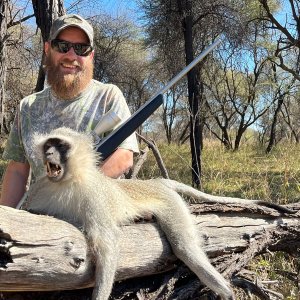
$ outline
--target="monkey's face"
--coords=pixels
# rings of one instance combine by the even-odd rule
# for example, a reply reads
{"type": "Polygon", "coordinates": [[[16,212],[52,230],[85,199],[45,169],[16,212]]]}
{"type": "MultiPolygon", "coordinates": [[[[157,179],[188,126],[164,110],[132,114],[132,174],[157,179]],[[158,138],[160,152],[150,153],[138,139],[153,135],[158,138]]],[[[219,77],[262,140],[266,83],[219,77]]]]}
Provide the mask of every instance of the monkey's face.
{"type": "Polygon", "coordinates": [[[74,182],[84,182],[87,172],[83,170],[92,170],[96,169],[99,170],[97,163],[99,160],[99,154],[94,149],[93,139],[92,135],[80,132],[77,132],[69,128],[63,127],[55,129],[44,135],[36,133],[33,138],[33,146],[35,150],[35,155],[36,159],[43,162],[46,167],[46,175],[50,181],[54,183],[66,182],[70,180],[74,182]]]}
{"type": "Polygon", "coordinates": [[[71,146],[68,142],[59,138],[50,138],[45,141],[43,148],[43,159],[45,166],[46,164],[47,175],[50,181],[55,182],[61,181],[65,178],[65,174],[67,174],[67,166],[68,158],[71,146]]]}

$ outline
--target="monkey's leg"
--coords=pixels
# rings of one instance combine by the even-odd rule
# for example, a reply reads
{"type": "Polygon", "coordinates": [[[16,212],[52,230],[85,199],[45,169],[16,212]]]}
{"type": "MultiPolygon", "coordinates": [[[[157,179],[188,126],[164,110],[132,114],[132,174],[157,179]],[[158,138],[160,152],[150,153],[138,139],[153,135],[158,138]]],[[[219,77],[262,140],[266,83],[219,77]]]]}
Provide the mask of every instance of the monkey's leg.
{"type": "Polygon", "coordinates": [[[231,197],[219,196],[207,194],[192,187],[177,181],[168,179],[164,179],[160,178],[155,180],[161,183],[165,186],[178,193],[186,195],[193,198],[196,203],[201,203],[205,202],[218,203],[230,204],[234,203],[239,204],[253,204],[260,205],[274,209],[281,213],[287,213],[292,214],[297,213],[297,210],[293,210],[283,206],[279,204],[272,203],[262,200],[246,199],[231,197]]]}
{"type": "Polygon", "coordinates": [[[93,251],[96,259],[95,264],[95,284],[92,299],[95,300],[107,300],[111,293],[112,288],[117,267],[119,254],[118,251],[118,234],[117,230],[111,230],[111,228],[103,228],[97,227],[97,230],[93,229],[93,232],[88,233],[88,239],[90,243],[93,247],[93,251]]]}
{"type": "Polygon", "coordinates": [[[167,237],[167,238],[171,245],[175,255],[180,259],[198,276],[200,280],[212,290],[226,300],[234,299],[234,296],[229,284],[217,270],[212,266],[203,250],[201,248],[201,240],[193,219],[186,206],[180,196],[174,193],[174,197],[171,197],[165,200],[165,208],[158,211],[155,214],[160,225],[167,237]]]}

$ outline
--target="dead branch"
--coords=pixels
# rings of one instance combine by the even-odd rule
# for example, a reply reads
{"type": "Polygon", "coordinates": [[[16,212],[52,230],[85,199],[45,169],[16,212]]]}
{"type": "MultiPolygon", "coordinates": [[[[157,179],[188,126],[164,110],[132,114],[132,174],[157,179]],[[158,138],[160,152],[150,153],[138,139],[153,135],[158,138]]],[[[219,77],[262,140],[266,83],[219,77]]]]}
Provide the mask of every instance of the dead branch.
{"type": "Polygon", "coordinates": [[[144,141],[147,145],[152,151],[155,158],[158,166],[161,172],[162,177],[165,178],[169,178],[168,172],[166,168],[160,153],[155,141],[152,140],[152,141],[147,140],[146,138],[141,135],[137,133],[136,133],[139,138],[144,141]]]}

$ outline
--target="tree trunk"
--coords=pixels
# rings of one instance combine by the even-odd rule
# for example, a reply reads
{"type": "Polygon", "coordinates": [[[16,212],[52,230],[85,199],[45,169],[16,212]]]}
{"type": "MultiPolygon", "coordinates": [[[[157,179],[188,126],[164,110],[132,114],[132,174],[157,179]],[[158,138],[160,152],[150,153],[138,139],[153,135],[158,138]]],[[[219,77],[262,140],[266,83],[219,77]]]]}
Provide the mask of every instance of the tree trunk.
{"type": "Polygon", "coordinates": [[[222,116],[224,120],[214,113],[212,108],[210,104],[206,101],[205,102],[206,108],[211,114],[212,115],[221,131],[221,133],[220,134],[216,132],[217,131],[211,129],[210,125],[207,122],[206,125],[207,127],[216,138],[219,139],[224,146],[226,150],[232,150],[232,145],[230,137],[228,130],[228,127],[229,119],[224,112],[223,112],[222,116]]]}
{"type": "Polygon", "coordinates": [[[224,145],[225,149],[230,150],[232,149],[232,145],[230,139],[229,132],[228,134],[227,126],[223,126],[221,127],[222,133],[222,144],[224,145]]]}
{"type": "Polygon", "coordinates": [[[0,133],[3,134],[4,132],[5,109],[5,91],[6,82],[7,60],[7,56],[6,43],[8,36],[7,28],[8,20],[8,12],[9,0],[1,0],[0,3],[0,110],[1,108],[0,115],[0,133]]]}
{"type": "Polygon", "coordinates": [[[277,123],[278,115],[280,111],[284,101],[284,95],[280,95],[279,97],[277,106],[274,113],[273,120],[271,127],[270,133],[270,137],[268,145],[266,149],[266,153],[270,153],[270,152],[275,145],[276,141],[276,127],[277,123]]]}
{"type": "Polygon", "coordinates": [[[243,135],[245,132],[247,128],[248,127],[244,127],[241,121],[241,123],[239,127],[235,138],[234,147],[234,151],[237,151],[239,148],[243,135]]]}
{"type": "MultiPolygon", "coordinates": [[[[194,68],[187,74],[188,84],[188,93],[190,112],[190,142],[192,161],[192,179],[193,185],[196,185],[197,187],[201,186],[201,144],[202,136],[200,122],[200,104],[199,81],[197,75],[196,68],[194,68]]],[[[193,22],[192,5],[192,1],[188,0],[186,1],[178,0],[177,2],[181,17],[182,17],[182,25],[184,37],[186,60],[186,66],[194,60],[193,33],[193,22]]]]}
{"type": "MultiPolygon", "coordinates": [[[[32,0],[33,7],[36,18],[36,23],[41,31],[42,39],[44,44],[49,39],[50,31],[53,21],[57,18],[65,13],[63,2],[63,0],[32,0]]],[[[36,92],[41,91],[44,87],[45,78],[45,74],[43,69],[44,53],[43,54],[39,71],[37,83],[35,88],[36,92]]]]}
{"type": "MultiPolygon", "coordinates": [[[[0,300],[16,299],[16,291],[35,291],[68,290],[85,288],[93,285],[93,261],[82,232],[68,223],[51,217],[31,214],[27,212],[0,206],[0,291],[14,291],[14,294],[6,293],[0,294],[0,300]]],[[[281,215],[273,209],[251,205],[243,205],[197,204],[191,206],[191,211],[195,216],[200,235],[205,235],[203,247],[219,271],[234,282],[238,273],[258,254],[274,251],[284,251],[290,254],[297,255],[300,244],[300,219],[298,214],[288,215],[281,215]]],[[[201,290],[199,282],[192,273],[185,268],[179,267],[181,265],[173,255],[164,235],[155,223],[137,223],[122,227],[119,264],[116,280],[123,280],[136,277],[142,278],[115,284],[112,299],[150,299],[172,299],[179,293],[190,291],[191,295],[183,299],[196,299],[196,295],[201,290]],[[142,276],[161,273],[167,271],[166,275],[154,275],[148,279],[142,276]],[[147,293],[153,297],[146,298],[147,293]],[[144,298],[136,296],[143,294],[144,298]]],[[[86,293],[77,292],[71,294],[67,292],[61,294],[55,293],[23,293],[24,298],[19,299],[64,299],[81,300],[86,299],[86,293]],[[70,299],[67,295],[72,295],[70,299]]],[[[300,208],[298,203],[295,208],[300,208]]]]}

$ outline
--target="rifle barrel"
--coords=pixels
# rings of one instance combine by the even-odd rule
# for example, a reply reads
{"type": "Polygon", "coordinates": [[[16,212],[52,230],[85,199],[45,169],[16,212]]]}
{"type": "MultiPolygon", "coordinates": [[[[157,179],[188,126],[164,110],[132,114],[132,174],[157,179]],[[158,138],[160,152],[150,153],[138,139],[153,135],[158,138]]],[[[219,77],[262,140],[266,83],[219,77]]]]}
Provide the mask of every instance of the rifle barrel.
{"type": "Polygon", "coordinates": [[[116,148],[142,124],[163,102],[163,94],[168,90],[185,75],[196,65],[208,54],[216,47],[221,43],[221,39],[219,37],[215,42],[208,47],[199,55],[188,65],[179,73],[157,92],[143,105],[127,120],[103,139],[100,142],[97,148],[97,152],[100,152],[102,160],[104,160],[114,152],[116,148]]]}
{"type": "Polygon", "coordinates": [[[189,64],[183,69],[172,79],[163,87],[151,97],[149,101],[154,98],[158,95],[160,94],[164,94],[167,91],[177,82],[184,76],[194,67],[208,54],[222,42],[222,40],[221,38],[217,38],[215,41],[202,52],[189,64]]]}

